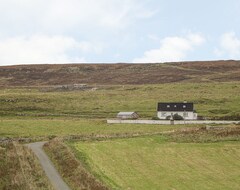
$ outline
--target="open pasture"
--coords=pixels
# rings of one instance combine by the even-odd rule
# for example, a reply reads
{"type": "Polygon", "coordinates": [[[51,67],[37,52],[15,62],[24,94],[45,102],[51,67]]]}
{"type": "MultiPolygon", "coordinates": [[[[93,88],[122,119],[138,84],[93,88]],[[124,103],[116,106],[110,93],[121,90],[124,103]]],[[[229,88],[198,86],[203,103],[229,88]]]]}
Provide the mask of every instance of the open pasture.
{"type": "Polygon", "coordinates": [[[88,118],[92,119],[97,118],[114,118],[119,111],[137,111],[141,117],[150,119],[156,115],[156,106],[158,102],[181,102],[185,100],[189,102],[193,102],[199,115],[209,118],[222,118],[227,117],[230,119],[234,119],[239,116],[240,110],[239,104],[240,100],[240,82],[230,82],[226,83],[177,83],[153,85],[125,85],[97,86],[98,90],[94,91],[77,91],[55,92],[42,92],[37,89],[0,89],[0,117],[48,117],[61,118],[65,117],[80,118],[88,118]]]}
{"type": "MultiPolygon", "coordinates": [[[[179,128],[179,125],[163,125],[155,126],[151,125],[125,124],[119,124],[115,125],[107,124],[105,120],[99,120],[77,119],[32,119],[4,119],[0,121],[0,137],[22,137],[33,138],[42,137],[44,138],[61,137],[73,135],[87,135],[85,136],[94,135],[105,135],[122,134],[126,134],[130,135],[133,134],[137,134],[156,133],[164,131],[170,131],[179,128]]],[[[194,125],[188,127],[196,127],[201,125],[194,125]]]]}
{"type": "Polygon", "coordinates": [[[146,137],[127,139],[105,140],[107,141],[78,142],[71,145],[77,153],[78,157],[83,160],[93,173],[114,189],[179,189],[177,190],[200,189],[223,190],[238,189],[240,185],[240,145],[239,141],[235,142],[201,143],[181,143],[169,142],[165,136],[156,136],[154,137],[146,137]]]}

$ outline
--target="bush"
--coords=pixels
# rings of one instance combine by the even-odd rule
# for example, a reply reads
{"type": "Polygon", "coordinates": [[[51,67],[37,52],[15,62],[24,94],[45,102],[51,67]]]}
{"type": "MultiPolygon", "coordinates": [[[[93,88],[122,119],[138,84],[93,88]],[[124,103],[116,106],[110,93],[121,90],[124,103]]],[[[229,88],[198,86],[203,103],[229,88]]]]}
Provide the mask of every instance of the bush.
{"type": "Polygon", "coordinates": [[[175,114],[172,116],[170,115],[166,117],[166,120],[172,120],[170,119],[177,120],[183,120],[185,119],[181,116],[177,114],[175,114]]]}
{"type": "Polygon", "coordinates": [[[160,120],[160,118],[156,116],[152,117],[152,120],[160,120]]]}
{"type": "Polygon", "coordinates": [[[173,116],[173,120],[183,120],[185,119],[181,116],[177,114],[174,114],[173,116]]]}
{"type": "Polygon", "coordinates": [[[171,115],[170,115],[166,117],[166,120],[171,120],[171,115]]]}

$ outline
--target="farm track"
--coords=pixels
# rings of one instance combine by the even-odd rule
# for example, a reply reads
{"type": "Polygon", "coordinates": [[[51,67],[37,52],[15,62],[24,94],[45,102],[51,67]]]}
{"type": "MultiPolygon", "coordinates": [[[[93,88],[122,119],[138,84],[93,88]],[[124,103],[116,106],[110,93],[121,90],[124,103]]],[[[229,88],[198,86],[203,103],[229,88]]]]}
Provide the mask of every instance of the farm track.
{"type": "Polygon", "coordinates": [[[65,183],[60,175],[51,161],[47,155],[43,150],[42,148],[43,146],[46,142],[35,142],[37,143],[33,143],[27,144],[27,148],[28,146],[35,154],[38,158],[42,167],[46,174],[53,186],[56,190],[70,190],[69,186],[65,183]]]}

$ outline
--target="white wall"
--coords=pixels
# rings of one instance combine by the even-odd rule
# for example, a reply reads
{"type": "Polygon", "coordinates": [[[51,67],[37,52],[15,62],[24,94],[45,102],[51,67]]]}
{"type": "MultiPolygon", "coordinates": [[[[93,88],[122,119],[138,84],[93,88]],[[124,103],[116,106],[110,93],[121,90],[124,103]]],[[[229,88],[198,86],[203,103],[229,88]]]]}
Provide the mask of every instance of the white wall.
{"type": "Polygon", "coordinates": [[[240,121],[229,121],[205,120],[190,120],[182,121],[184,120],[178,121],[160,120],[115,120],[111,119],[113,120],[107,120],[107,123],[112,124],[156,124],[161,125],[180,124],[180,125],[183,124],[236,124],[240,123],[240,121]]]}
{"type": "Polygon", "coordinates": [[[158,112],[157,115],[160,119],[164,119],[165,120],[167,116],[170,116],[176,114],[176,113],[181,116],[186,120],[196,120],[197,118],[197,113],[191,112],[158,112]],[[165,116],[162,115],[162,113],[165,113],[165,116]],[[188,115],[184,117],[184,114],[186,114],[188,115]]]}

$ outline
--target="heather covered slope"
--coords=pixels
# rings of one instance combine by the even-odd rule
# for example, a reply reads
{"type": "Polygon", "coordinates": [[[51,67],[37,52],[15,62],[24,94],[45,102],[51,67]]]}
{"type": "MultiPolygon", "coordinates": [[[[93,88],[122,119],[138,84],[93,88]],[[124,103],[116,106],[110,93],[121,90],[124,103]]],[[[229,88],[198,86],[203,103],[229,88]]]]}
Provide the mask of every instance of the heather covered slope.
{"type": "Polygon", "coordinates": [[[52,65],[32,65],[10,66],[6,66],[0,67],[0,86],[41,86],[83,83],[100,85],[103,84],[153,84],[177,82],[206,82],[211,81],[215,82],[222,81],[226,82],[229,81],[240,81],[240,61],[206,61],[204,62],[190,62],[172,63],[140,64],[74,64],[52,65]]]}

